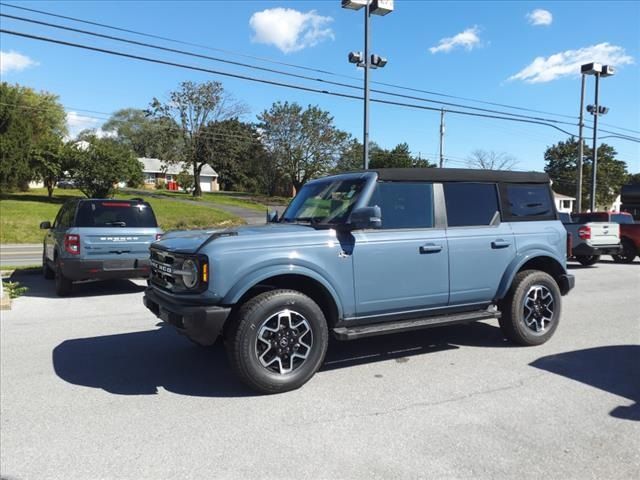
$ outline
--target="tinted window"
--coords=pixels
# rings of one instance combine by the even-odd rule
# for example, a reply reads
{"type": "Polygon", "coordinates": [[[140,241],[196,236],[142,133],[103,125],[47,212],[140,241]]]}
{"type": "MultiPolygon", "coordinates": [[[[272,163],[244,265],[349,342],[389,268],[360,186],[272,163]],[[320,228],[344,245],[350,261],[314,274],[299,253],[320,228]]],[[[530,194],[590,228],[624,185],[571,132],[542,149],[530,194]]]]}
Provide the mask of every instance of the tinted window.
{"type": "Polygon", "coordinates": [[[110,201],[82,202],[78,210],[77,223],[77,227],[103,227],[113,228],[121,227],[144,228],[154,228],[158,226],[152,210],[148,204],[133,202],[110,201]]]}
{"type": "Polygon", "coordinates": [[[572,219],[570,214],[566,213],[560,213],[559,216],[562,223],[564,223],[568,224],[572,223],[572,219]]]}
{"type": "Polygon", "coordinates": [[[427,183],[382,182],[377,184],[369,204],[371,206],[379,206],[382,214],[382,229],[419,228],[430,228],[434,226],[433,211],[433,184],[427,183]]]}
{"type": "Polygon", "coordinates": [[[577,223],[582,223],[603,222],[608,222],[608,215],[600,213],[582,213],[573,215],[574,221],[577,223]]]}
{"type": "Polygon", "coordinates": [[[58,228],[65,229],[71,227],[73,223],[75,213],[75,209],[76,203],[71,203],[65,205],[60,213],[58,220],[58,228]]]}
{"type": "Polygon", "coordinates": [[[443,184],[445,196],[448,226],[452,227],[463,226],[473,226],[490,225],[492,220],[499,209],[496,188],[495,184],[471,183],[447,183],[443,184]]]}
{"type": "Polygon", "coordinates": [[[633,219],[630,215],[616,214],[612,214],[611,217],[611,221],[614,222],[621,224],[630,224],[634,223],[633,219]]]}
{"type": "Polygon", "coordinates": [[[516,217],[536,219],[537,218],[554,218],[555,212],[548,185],[543,184],[537,185],[506,185],[506,194],[511,216],[516,217]]]}

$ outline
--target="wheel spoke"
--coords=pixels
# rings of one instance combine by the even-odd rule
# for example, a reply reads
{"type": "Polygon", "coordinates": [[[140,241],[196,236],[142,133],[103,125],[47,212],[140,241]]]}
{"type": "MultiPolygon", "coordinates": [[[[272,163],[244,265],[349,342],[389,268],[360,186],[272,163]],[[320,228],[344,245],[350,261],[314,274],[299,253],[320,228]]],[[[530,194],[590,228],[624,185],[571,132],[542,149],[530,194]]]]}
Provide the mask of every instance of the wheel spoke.
{"type": "Polygon", "coordinates": [[[270,316],[259,327],[255,345],[256,354],[261,365],[268,370],[279,375],[285,375],[292,372],[301,366],[310,355],[313,344],[313,334],[308,320],[300,313],[290,309],[285,309],[270,316]]]}
{"type": "Polygon", "coordinates": [[[538,334],[542,334],[546,331],[553,320],[554,312],[554,296],[550,289],[544,285],[533,285],[528,290],[523,302],[523,321],[528,328],[538,334]]]}

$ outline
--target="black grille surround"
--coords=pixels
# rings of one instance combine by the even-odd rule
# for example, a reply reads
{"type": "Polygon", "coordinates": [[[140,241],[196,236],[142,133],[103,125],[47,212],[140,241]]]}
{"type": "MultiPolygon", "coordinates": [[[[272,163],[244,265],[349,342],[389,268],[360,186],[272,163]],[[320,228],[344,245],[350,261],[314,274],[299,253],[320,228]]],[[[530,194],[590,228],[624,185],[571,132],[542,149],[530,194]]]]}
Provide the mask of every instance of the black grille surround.
{"type": "Polygon", "coordinates": [[[202,255],[194,255],[174,253],[152,247],[150,249],[150,258],[151,270],[150,283],[155,287],[168,292],[189,294],[200,293],[207,289],[208,283],[202,280],[202,268],[206,263],[208,267],[208,260],[206,256],[202,255]],[[193,288],[187,288],[182,279],[181,273],[184,262],[188,259],[196,261],[198,268],[198,273],[199,277],[198,284],[193,288]]]}

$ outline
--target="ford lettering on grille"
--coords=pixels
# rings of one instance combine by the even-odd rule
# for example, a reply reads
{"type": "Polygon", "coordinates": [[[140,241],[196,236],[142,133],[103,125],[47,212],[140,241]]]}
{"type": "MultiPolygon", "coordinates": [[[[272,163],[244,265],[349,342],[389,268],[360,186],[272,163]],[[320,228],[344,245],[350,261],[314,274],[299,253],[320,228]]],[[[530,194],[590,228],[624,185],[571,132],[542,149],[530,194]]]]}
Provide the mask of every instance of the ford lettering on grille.
{"type": "Polygon", "coordinates": [[[152,267],[157,270],[164,273],[171,275],[173,271],[172,267],[168,265],[164,264],[151,260],[152,267]]]}

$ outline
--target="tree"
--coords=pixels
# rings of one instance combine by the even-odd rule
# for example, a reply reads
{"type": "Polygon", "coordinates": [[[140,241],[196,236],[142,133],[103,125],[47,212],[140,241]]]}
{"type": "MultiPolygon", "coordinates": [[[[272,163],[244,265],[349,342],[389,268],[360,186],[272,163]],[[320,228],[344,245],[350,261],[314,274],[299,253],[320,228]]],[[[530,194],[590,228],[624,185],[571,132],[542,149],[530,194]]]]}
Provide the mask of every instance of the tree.
{"type": "Polygon", "coordinates": [[[101,127],[104,132],[113,133],[116,139],[130,148],[138,157],[157,158],[167,161],[177,161],[180,156],[180,129],[174,120],[170,118],[153,118],[150,112],[141,109],[127,108],[115,112],[105,124],[101,127]]]}
{"type": "MultiPolygon", "coordinates": [[[[553,188],[556,192],[575,197],[577,186],[577,164],[579,144],[576,138],[572,137],[547,148],[544,155],[545,163],[545,171],[553,181],[553,188]]],[[[602,143],[598,148],[598,166],[596,192],[596,205],[608,208],[618,194],[622,185],[626,182],[628,177],[626,163],[615,159],[617,152],[610,146],[602,143]]],[[[583,174],[582,193],[583,198],[589,198],[592,160],[592,149],[584,144],[583,174]]]]}
{"type": "Polygon", "coordinates": [[[186,192],[190,192],[194,187],[194,181],[193,176],[188,170],[184,169],[178,173],[176,177],[176,181],[179,187],[183,189],[186,192]]]}
{"type": "Polygon", "coordinates": [[[511,155],[504,152],[485,151],[485,150],[478,149],[473,151],[467,161],[469,168],[492,170],[512,170],[519,162],[511,155]]]}
{"type": "Polygon", "coordinates": [[[205,141],[204,129],[209,123],[237,117],[246,112],[246,107],[233,99],[224,89],[221,83],[211,81],[200,84],[188,81],[180,84],[179,89],[170,93],[167,101],[163,103],[155,97],[150,104],[150,111],[156,119],[168,122],[174,122],[178,127],[184,161],[188,163],[193,173],[194,181],[193,196],[202,196],[199,179],[201,170],[207,161],[202,155],[204,150],[200,144],[205,141]]]}
{"type": "Polygon", "coordinates": [[[95,137],[87,137],[88,146],[73,145],[69,150],[74,159],[73,166],[71,173],[82,192],[90,198],[104,198],[110,196],[119,182],[125,182],[130,185],[139,184],[142,180],[142,166],[130,149],[112,138],[100,138],[95,137]]]}
{"type": "Polygon", "coordinates": [[[629,174],[628,178],[626,182],[628,184],[639,185],[640,183],[640,173],[635,173],[637,174],[629,174]]]}
{"type": "MultiPolygon", "coordinates": [[[[369,151],[369,167],[373,169],[384,168],[414,168],[419,167],[426,168],[435,167],[435,165],[422,158],[412,155],[409,146],[406,142],[400,143],[390,150],[382,148],[374,142],[370,142],[369,151]]],[[[336,167],[335,172],[355,170],[360,170],[363,168],[362,161],[362,145],[356,140],[352,139],[341,156],[336,167]]]]}
{"type": "Polygon", "coordinates": [[[198,144],[199,149],[198,156],[216,170],[219,176],[218,181],[224,190],[255,190],[258,183],[256,179],[261,173],[260,169],[256,164],[256,159],[262,155],[263,147],[260,141],[258,132],[255,126],[238,120],[238,118],[208,123],[203,130],[202,141],[198,144]]]}
{"type": "Polygon", "coordinates": [[[49,198],[51,198],[55,187],[57,183],[64,175],[65,171],[71,167],[69,155],[62,138],[52,136],[47,139],[38,143],[38,145],[31,151],[30,164],[35,179],[42,181],[44,185],[47,189],[49,198]]]}
{"type": "Polygon", "coordinates": [[[60,104],[57,96],[44,92],[37,92],[31,88],[23,87],[2,82],[0,88],[0,187],[3,191],[19,189],[26,190],[30,181],[38,177],[38,173],[34,171],[32,161],[33,156],[46,149],[48,144],[55,138],[62,138],[66,133],[66,115],[64,109],[60,104]]]}
{"type": "Polygon", "coordinates": [[[335,165],[345,147],[348,140],[348,134],[338,129],[334,124],[334,119],[329,113],[316,106],[309,106],[305,109],[297,103],[275,102],[270,109],[262,112],[258,117],[262,141],[280,171],[287,176],[296,190],[309,180],[327,174],[335,165]]]}

